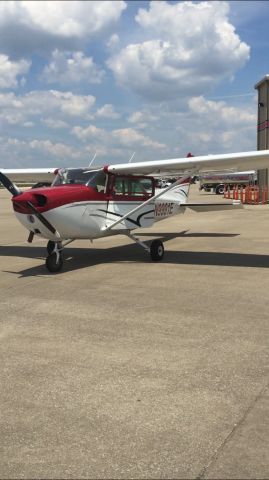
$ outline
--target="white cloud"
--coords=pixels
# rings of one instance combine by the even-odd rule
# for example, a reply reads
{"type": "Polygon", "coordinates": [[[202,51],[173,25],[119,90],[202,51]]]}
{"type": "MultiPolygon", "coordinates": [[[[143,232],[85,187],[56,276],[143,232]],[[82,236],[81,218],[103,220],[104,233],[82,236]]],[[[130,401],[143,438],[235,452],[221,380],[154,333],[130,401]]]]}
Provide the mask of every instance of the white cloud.
{"type": "Polygon", "coordinates": [[[211,88],[224,78],[232,78],[233,74],[246,63],[249,57],[250,46],[240,40],[228,18],[229,6],[227,2],[203,2],[199,3],[187,2],[182,2],[170,4],[163,2],[151,2],[148,10],[140,9],[136,17],[137,21],[151,39],[138,44],[131,44],[111,56],[107,63],[114,74],[118,84],[131,89],[137,93],[150,99],[159,101],[178,98],[184,95],[199,95],[211,88]]]}
{"type": "Polygon", "coordinates": [[[152,123],[157,121],[159,118],[158,116],[154,115],[148,111],[144,110],[146,111],[136,111],[131,114],[127,119],[128,123],[135,124],[135,128],[140,130],[144,130],[148,128],[152,125],[152,123]]]}
{"type": "Polygon", "coordinates": [[[108,42],[107,43],[107,47],[112,51],[118,48],[120,41],[119,37],[116,33],[112,34],[108,42]]]}
{"type": "Polygon", "coordinates": [[[9,162],[8,166],[60,165],[71,166],[88,164],[94,153],[98,152],[96,164],[104,164],[123,161],[127,162],[135,150],[135,160],[145,160],[183,156],[190,151],[195,155],[222,152],[252,150],[256,148],[256,102],[248,97],[247,101],[229,99],[229,102],[208,100],[201,96],[189,99],[186,109],[179,111],[165,109],[153,104],[149,107],[134,111],[132,115],[123,118],[120,124],[118,120],[113,129],[105,117],[97,116],[97,112],[108,113],[114,112],[114,107],[108,108],[107,104],[94,112],[94,98],[55,90],[30,92],[25,95],[16,95],[12,93],[0,94],[0,121],[2,134],[7,136],[1,142],[2,162],[9,162]],[[50,134],[45,138],[44,124],[51,129],[50,134]],[[98,118],[98,124],[94,125],[93,118],[98,118]],[[27,137],[25,131],[28,126],[27,137]]]}
{"type": "Polygon", "coordinates": [[[13,88],[18,86],[18,77],[22,75],[27,73],[32,63],[23,59],[17,62],[11,61],[7,55],[0,54],[0,88],[4,89],[7,88],[13,88]]]}
{"type": "Polygon", "coordinates": [[[95,102],[95,98],[91,95],[76,95],[71,92],[64,92],[56,90],[51,90],[47,91],[34,91],[20,97],[21,106],[18,108],[27,108],[29,115],[36,115],[40,116],[40,114],[53,111],[57,114],[61,113],[70,116],[80,116],[84,118],[87,118],[95,102]]]}
{"type": "Polygon", "coordinates": [[[246,105],[242,106],[241,104],[237,106],[228,104],[224,101],[216,101],[208,100],[201,96],[189,99],[189,111],[173,122],[178,125],[176,129],[180,139],[181,146],[185,146],[186,151],[190,151],[197,155],[201,154],[252,150],[256,148],[256,104],[250,102],[246,105]]]}
{"type": "Polygon", "coordinates": [[[152,113],[145,111],[134,111],[128,118],[128,122],[131,123],[139,124],[142,122],[153,122],[157,120],[158,120],[158,116],[152,114],[152,113]]]}
{"type": "Polygon", "coordinates": [[[77,121],[77,116],[82,120],[88,120],[93,117],[93,108],[95,101],[95,97],[88,95],[75,95],[70,92],[62,92],[57,90],[41,91],[36,90],[23,95],[16,95],[13,93],[0,94],[0,119],[2,128],[6,125],[11,125],[25,126],[25,123],[31,122],[37,126],[41,123],[52,129],[68,128],[73,121],[77,121]]]}
{"type": "Polygon", "coordinates": [[[0,107],[3,108],[8,107],[16,109],[16,108],[20,108],[24,105],[23,104],[19,97],[15,97],[17,96],[13,93],[11,92],[7,93],[4,93],[0,94],[0,107]]]}
{"type": "Polygon", "coordinates": [[[110,24],[118,21],[122,12],[126,7],[125,1],[86,1],[60,1],[56,0],[52,1],[48,1],[15,1],[1,2],[0,7],[0,26],[13,22],[18,24],[22,24],[32,29],[40,29],[51,34],[66,37],[78,37],[87,36],[104,29],[110,24]]]}
{"type": "Polygon", "coordinates": [[[77,162],[82,165],[86,152],[75,148],[62,142],[53,142],[47,139],[45,140],[36,139],[28,140],[23,140],[16,138],[0,136],[1,151],[3,155],[3,159],[0,166],[4,168],[17,167],[24,167],[22,168],[37,166],[43,167],[47,165],[58,167],[72,165],[77,162]]]}
{"type": "Polygon", "coordinates": [[[99,128],[92,124],[87,127],[83,128],[79,126],[75,126],[72,130],[72,132],[76,137],[85,142],[90,141],[98,141],[103,143],[103,146],[110,147],[117,145],[121,145],[125,147],[133,147],[135,146],[142,147],[140,146],[147,147],[154,149],[162,149],[166,148],[166,145],[154,140],[131,128],[116,129],[111,131],[99,128]]]}
{"type": "Polygon", "coordinates": [[[112,131],[112,136],[118,140],[122,144],[129,147],[137,145],[141,145],[146,147],[150,147],[156,149],[162,149],[166,148],[166,145],[159,142],[153,140],[132,128],[122,128],[124,129],[119,129],[112,131]]]}
{"type": "Polygon", "coordinates": [[[88,83],[101,83],[103,77],[105,72],[96,65],[91,57],[86,57],[83,52],[80,51],[72,53],[68,52],[61,52],[57,49],[52,52],[52,60],[45,68],[41,76],[47,83],[54,83],[58,82],[60,84],[73,84],[85,81],[88,83]]]}
{"type": "Polygon", "coordinates": [[[81,140],[85,141],[93,139],[97,139],[102,140],[106,138],[107,134],[105,130],[103,129],[97,128],[97,127],[93,125],[89,125],[88,127],[84,128],[83,128],[79,126],[75,126],[72,130],[71,134],[72,133],[76,136],[81,140]]]}
{"type": "Polygon", "coordinates": [[[63,158],[63,159],[67,158],[76,159],[80,157],[80,153],[70,146],[66,145],[62,143],[54,143],[49,140],[33,140],[29,142],[29,147],[32,149],[37,150],[41,150],[41,151],[49,154],[53,157],[63,158]]]}
{"type": "Polygon", "coordinates": [[[10,125],[22,125],[26,122],[24,122],[25,117],[24,117],[23,113],[17,112],[12,112],[8,114],[1,114],[0,117],[3,120],[1,121],[5,121],[10,125]]]}
{"type": "Polygon", "coordinates": [[[57,129],[68,128],[68,123],[62,120],[57,119],[53,118],[44,118],[42,121],[46,126],[53,129],[57,129]]]}
{"type": "Polygon", "coordinates": [[[129,115],[128,122],[133,123],[137,123],[143,121],[143,113],[139,111],[137,111],[133,112],[130,116],[129,115]]]}
{"type": "Polygon", "coordinates": [[[65,36],[86,36],[104,29],[111,23],[118,21],[122,12],[126,7],[125,2],[121,1],[89,1],[47,1],[33,2],[23,1],[22,5],[27,13],[29,23],[48,32],[53,33],[57,32],[58,35],[65,36]]]}
{"type": "Polygon", "coordinates": [[[85,116],[90,109],[93,105],[95,101],[94,97],[90,96],[80,96],[71,94],[66,96],[61,94],[60,100],[62,101],[61,108],[62,112],[72,116],[85,116]]]}
{"type": "Polygon", "coordinates": [[[33,115],[39,115],[43,113],[52,111],[59,112],[72,116],[87,116],[95,103],[95,97],[91,95],[76,95],[71,92],[64,92],[57,90],[41,91],[37,91],[28,92],[27,94],[16,97],[14,93],[7,94],[6,96],[0,94],[0,105],[11,108],[15,110],[22,111],[26,114],[33,115]]]}
{"type": "Polygon", "coordinates": [[[46,50],[57,47],[60,48],[69,45],[71,50],[74,41],[90,38],[103,32],[115,25],[124,10],[127,6],[125,2],[120,0],[116,1],[61,1],[55,0],[51,1],[0,1],[0,37],[2,47],[16,54],[19,52],[30,52],[42,49],[46,50]]]}
{"type": "Polygon", "coordinates": [[[98,109],[96,113],[96,117],[111,119],[116,119],[120,118],[120,114],[116,112],[112,104],[105,104],[104,106],[98,109]]]}
{"type": "Polygon", "coordinates": [[[238,124],[240,125],[245,124],[255,124],[256,120],[256,115],[253,110],[254,109],[248,110],[237,107],[232,106],[228,106],[224,101],[218,101],[206,100],[204,97],[200,96],[198,97],[194,97],[188,101],[190,110],[203,117],[204,118],[210,117],[215,123],[216,118],[220,121],[223,126],[233,124],[234,126],[238,124]]]}

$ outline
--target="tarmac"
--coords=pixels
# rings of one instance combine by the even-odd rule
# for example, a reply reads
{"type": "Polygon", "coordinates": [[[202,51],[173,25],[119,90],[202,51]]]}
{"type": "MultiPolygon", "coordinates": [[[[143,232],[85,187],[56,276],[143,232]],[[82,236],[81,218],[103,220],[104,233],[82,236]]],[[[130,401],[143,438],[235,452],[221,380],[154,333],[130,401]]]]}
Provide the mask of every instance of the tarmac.
{"type": "MultiPolygon", "coordinates": [[[[198,213],[190,211],[159,223],[149,230],[140,230],[140,238],[145,242],[158,237],[164,241],[165,255],[162,262],[154,263],[140,247],[124,236],[105,238],[93,242],[77,241],[66,248],[63,272],[51,275],[45,268],[46,242],[40,239],[27,245],[27,233],[14,217],[8,192],[0,189],[0,351],[1,355],[0,436],[0,479],[269,479],[269,467],[269,205],[249,206],[244,210],[198,213]]],[[[192,186],[191,201],[225,201],[211,194],[200,194],[196,185],[192,186]]]]}

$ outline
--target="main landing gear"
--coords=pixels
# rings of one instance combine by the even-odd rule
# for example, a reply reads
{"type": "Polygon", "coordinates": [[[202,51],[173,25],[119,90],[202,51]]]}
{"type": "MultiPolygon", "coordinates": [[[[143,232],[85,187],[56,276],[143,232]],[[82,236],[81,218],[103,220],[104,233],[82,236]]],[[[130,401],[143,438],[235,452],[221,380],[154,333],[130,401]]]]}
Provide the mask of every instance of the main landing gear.
{"type": "MultiPolygon", "coordinates": [[[[64,247],[68,244],[74,241],[74,239],[68,240],[63,243],[61,242],[48,241],[47,245],[47,249],[48,255],[46,259],[46,266],[49,272],[54,273],[60,272],[63,266],[63,259],[62,252],[64,247]]],[[[142,247],[146,251],[150,254],[152,261],[156,262],[162,260],[164,253],[164,247],[162,242],[157,239],[152,241],[150,247],[129,232],[125,234],[142,247]]]]}
{"type": "Polygon", "coordinates": [[[162,260],[164,253],[164,248],[163,243],[159,240],[153,240],[150,247],[150,251],[151,259],[154,261],[158,261],[162,260]]]}
{"type": "Polygon", "coordinates": [[[150,255],[152,260],[156,262],[162,260],[162,259],[164,255],[164,248],[163,243],[159,240],[157,239],[152,241],[150,247],[129,232],[126,235],[138,244],[146,251],[151,254],[150,255]]]}

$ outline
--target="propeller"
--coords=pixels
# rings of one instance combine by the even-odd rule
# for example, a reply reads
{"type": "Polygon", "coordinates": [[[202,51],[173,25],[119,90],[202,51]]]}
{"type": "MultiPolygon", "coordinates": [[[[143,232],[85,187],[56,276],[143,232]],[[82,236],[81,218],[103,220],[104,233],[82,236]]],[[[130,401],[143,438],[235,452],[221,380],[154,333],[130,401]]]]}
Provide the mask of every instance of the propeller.
{"type": "Polygon", "coordinates": [[[5,175],[1,172],[0,173],[0,181],[3,185],[14,197],[19,195],[22,193],[14,183],[5,175]]]}
{"type": "Polygon", "coordinates": [[[59,238],[60,238],[60,234],[59,233],[53,226],[36,208],[30,201],[28,201],[26,202],[29,208],[32,212],[45,227],[54,235],[59,238]]]}
{"type": "MultiPolygon", "coordinates": [[[[46,228],[54,235],[58,238],[60,239],[60,235],[59,233],[53,226],[37,209],[30,201],[26,201],[26,203],[31,211],[46,228]]],[[[6,175],[1,172],[0,173],[0,181],[3,185],[13,196],[13,197],[17,197],[23,193],[18,188],[6,175]]],[[[31,242],[32,238],[31,233],[30,234],[29,239],[31,242]]]]}

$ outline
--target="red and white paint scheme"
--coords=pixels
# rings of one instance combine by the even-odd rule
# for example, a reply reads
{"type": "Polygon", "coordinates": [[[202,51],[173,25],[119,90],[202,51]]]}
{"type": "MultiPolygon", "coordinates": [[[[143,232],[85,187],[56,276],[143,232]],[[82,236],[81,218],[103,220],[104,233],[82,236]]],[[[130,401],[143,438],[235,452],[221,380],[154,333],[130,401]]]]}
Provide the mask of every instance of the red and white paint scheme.
{"type": "Polygon", "coordinates": [[[237,204],[188,204],[188,196],[191,176],[204,172],[230,170],[238,171],[248,168],[266,168],[269,163],[269,151],[262,151],[195,157],[113,165],[97,169],[84,168],[50,169],[41,169],[38,173],[32,169],[0,172],[0,182],[12,193],[12,202],[16,217],[29,232],[28,242],[32,241],[34,236],[40,236],[48,240],[46,266],[50,272],[57,272],[61,270],[63,263],[62,251],[65,246],[76,239],[93,239],[116,234],[124,234],[135,241],[149,252],[153,261],[161,260],[165,251],[161,240],[154,240],[150,247],[131,234],[133,230],[142,227],[150,227],[156,222],[177,214],[185,212],[186,208],[191,208],[197,211],[221,210],[241,205],[237,204]],[[46,181],[53,171],[55,175],[50,187],[33,188],[21,192],[6,175],[10,175],[17,179],[32,175],[36,174],[41,182],[45,174],[46,181]],[[178,175],[178,180],[164,189],[155,188],[156,183],[154,175],[178,175]]]}

